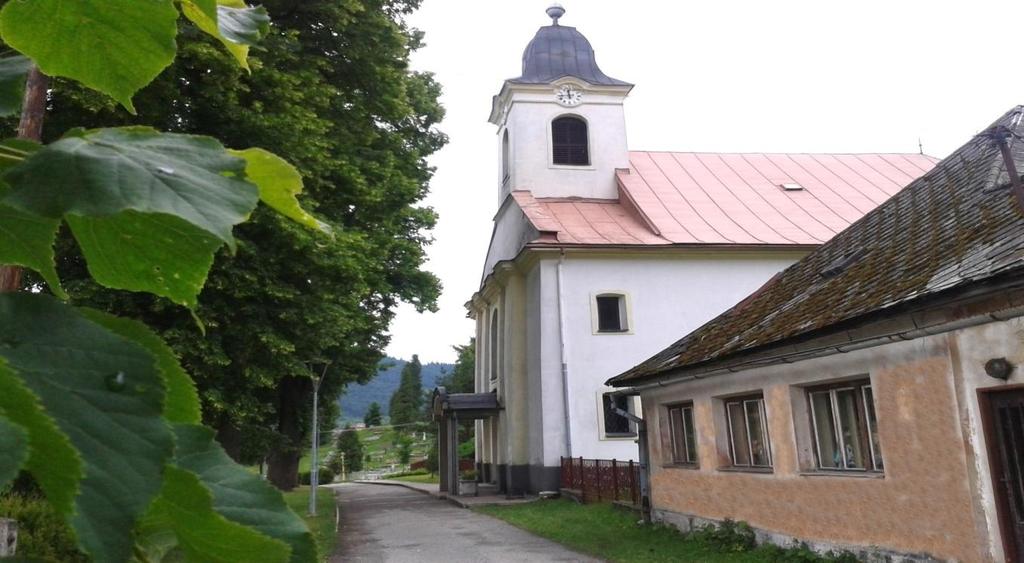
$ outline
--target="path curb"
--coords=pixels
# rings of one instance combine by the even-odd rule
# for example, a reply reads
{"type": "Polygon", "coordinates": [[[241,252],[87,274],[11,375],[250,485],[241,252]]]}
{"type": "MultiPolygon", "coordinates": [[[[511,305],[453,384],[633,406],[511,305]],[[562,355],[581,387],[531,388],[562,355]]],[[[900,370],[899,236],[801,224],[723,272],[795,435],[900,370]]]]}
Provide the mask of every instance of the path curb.
{"type": "Polygon", "coordinates": [[[470,506],[454,497],[450,497],[439,492],[435,492],[414,486],[412,484],[394,481],[374,480],[358,480],[353,483],[404,487],[404,488],[434,497],[440,500],[447,500],[453,504],[462,508],[470,508],[470,506]]]}

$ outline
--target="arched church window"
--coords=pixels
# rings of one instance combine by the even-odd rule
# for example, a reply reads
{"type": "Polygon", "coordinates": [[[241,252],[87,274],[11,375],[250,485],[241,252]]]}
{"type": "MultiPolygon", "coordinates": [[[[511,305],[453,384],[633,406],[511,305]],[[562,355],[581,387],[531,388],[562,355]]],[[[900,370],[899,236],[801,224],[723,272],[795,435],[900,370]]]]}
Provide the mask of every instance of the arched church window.
{"type": "Polygon", "coordinates": [[[498,338],[499,334],[498,325],[498,312],[496,308],[492,313],[491,317],[490,326],[489,352],[490,360],[490,379],[495,381],[498,377],[498,338]]]}
{"type": "Polygon", "coordinates": [[[509,133],[507,129],[503,133],[502,148],[502,186],[506,186],[508,184],[510,177],[510,148],[509,133]]]}
{"type": "Polygon", "coordinates": [[[560,165],[589,165],[588,130],[586,122],[581,118],[570,116],[556,118],[552,123],[553,164],[560,165]]]}

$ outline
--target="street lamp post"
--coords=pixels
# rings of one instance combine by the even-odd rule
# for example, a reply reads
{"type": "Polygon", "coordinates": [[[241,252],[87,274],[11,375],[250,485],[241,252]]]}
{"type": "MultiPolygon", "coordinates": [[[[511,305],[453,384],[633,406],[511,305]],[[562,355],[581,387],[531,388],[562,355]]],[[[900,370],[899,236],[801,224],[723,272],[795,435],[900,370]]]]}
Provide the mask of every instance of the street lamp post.
{"type": "Polygon", "coordinates": [[[319,434],[318,423],[318,392],[330,363],[329,362],[324,365],[323,370],[319,378],[314,381],[313,398],[312,427],[312,445],[310,473],[310,492],[308,512],[310,516],[316,516],[316,497],[318,485],[318,470],[319,466],[318,455],[319,434]]]}

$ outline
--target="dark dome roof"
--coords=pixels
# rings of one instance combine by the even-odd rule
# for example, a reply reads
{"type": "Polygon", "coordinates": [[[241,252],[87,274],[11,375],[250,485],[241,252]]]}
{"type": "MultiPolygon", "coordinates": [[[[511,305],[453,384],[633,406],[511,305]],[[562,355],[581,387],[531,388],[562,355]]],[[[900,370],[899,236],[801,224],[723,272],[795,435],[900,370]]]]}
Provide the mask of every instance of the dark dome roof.
{"type": "Polygon", "coordinates": [[[567,76],[574,76],[594,85],[619,85],[630,86],[631,84],[610,77],[603,73],[597,65],[593,49],[589,41],[573,27],[555,25],[541,27],[524,52],[523,57],[522,76],[510,80],[510,82],[525,84],[545,84],[567,76]]]}

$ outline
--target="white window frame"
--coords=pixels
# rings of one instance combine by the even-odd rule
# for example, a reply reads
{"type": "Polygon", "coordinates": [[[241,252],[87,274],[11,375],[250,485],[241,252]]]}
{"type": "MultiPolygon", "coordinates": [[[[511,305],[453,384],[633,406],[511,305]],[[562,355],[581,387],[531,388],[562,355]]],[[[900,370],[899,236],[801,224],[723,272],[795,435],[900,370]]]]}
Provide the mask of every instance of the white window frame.
{"type": "Polygon", "coordinates": [[[635,326],[631,298],[628,292],[621,290],[605,290],[593,293],[590,297],[592,328],[592,334],[604,336],[608,335],[631,335],[635,333],[635,326]],[[626,330],[622,331],[600,331],[599,318],[597,300],[598,297],[614,297],[620,297],[620,323],[625,320],[626,326],[626,330]]]}
{"type": "Polygon", "coordinates": [[[682,467],[699,468],[699,459],[700,455],[699,438],[696,426],[696,415],[693,401],[684,401],[666,405],[666,414],[668,422],[671,458],[671,464],[682,467]],[[694,460],[685,459],[688,457],[689,443],[685,429],[686,421],[684,413],[687,408],[690,412],[690,417],[693,424],[692,432],[694,437],[694,460]],[[682,456],[677,456],[676,447],[676,432],[682,432],[682,445],[683,449],[682,456]],[[672,412],[678,410],[679,414],[680,427],[677,429],[672,416],[672,412]]]}
{"type": "Polygon", "coordinates": [[[814,455],[815,470],[820,471],[875,473],[884,473],[884,457],[881,468],[879,466],[880,452],[876,451],[872,435],[876,430],[867,412],[868,402],[866,391],[871,390],[873,407],[873,387],[869,379],[851,380],[848,385],[822,386],[812,386],[805,391],[811,422],[811,437],[814,455]],[[845,455],[839,456],[843,467],[827,467],[822,464],[815,403],[812,399],[812,395],[825,393],[829,395],[830,408],[828,413],[831,418],[833,427],[833,438],[841,453],[846,451],[846,442],[840,427],[840,419],[837,393],[842,391],[852,391],[860,395],[861,401],[861,415],[867,434],[866,439],[871,467],[847,467],[847,460],[845,455]]]}
{"type": "Polygon", "coordinates": [[[762,469],[774,469],[774,462],[771,441],[767,418],[767,411],[763,394],[749,394],[723,399],[723,406],[726,421],[729,455],[732,468],[757,470],[762,469]],[[767,464],[754,464],[753,450],[747,409],[750,402],[760,406],[760,419],[767,460],[767,464]],[[734,430],[729,408],[733,404],[740,405],[742,412],[747,438],[747,452],[750,464],[741,464],[737,463],[735,448],[734,430]]]}
{"type": "MultiPolygon", "coordinates": [[[[605,400],[605,395],[619,390],[612,388],[603,388],[597,392],[597,419],[599,434],[599,440],[604,441],[636,441],[639,436],[635,423],[630,422],[631,435],[617,435],[619,434],[607,435],[605,428],[605,410],[607,404],[605,400]]],[[[636,416],[643,418],[641,400],[639,396],[630,396],[630,412],[636,416]]]]}

